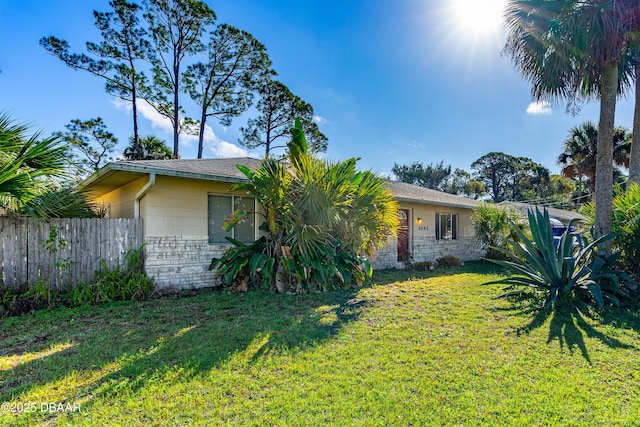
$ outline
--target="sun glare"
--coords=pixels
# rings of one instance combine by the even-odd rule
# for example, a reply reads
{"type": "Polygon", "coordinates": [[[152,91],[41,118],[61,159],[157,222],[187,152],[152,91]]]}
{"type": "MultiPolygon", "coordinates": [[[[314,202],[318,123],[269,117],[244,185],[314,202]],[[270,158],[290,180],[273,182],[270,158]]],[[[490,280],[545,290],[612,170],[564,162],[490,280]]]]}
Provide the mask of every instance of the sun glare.
{"type": "Polygon", "coordinates": [[[453,19],[456,23],[459,30],[464,33],[470,34],[474,36],[493,34],[499,31],[502,23],[502,17],[504,12],[505,0],[452,0],[451,5],[452,9],[453,19]]]}

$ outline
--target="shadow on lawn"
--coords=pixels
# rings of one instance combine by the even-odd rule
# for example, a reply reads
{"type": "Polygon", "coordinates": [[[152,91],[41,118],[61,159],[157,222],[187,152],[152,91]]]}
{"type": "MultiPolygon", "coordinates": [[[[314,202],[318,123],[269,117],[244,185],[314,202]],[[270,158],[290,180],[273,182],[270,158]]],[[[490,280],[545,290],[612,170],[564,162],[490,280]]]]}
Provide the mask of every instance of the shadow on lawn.
{"type": "MultiPolygon", "coordinates": [[[[594,338],[611,348],[630,349],[636,349],[636,347],[625,343],[594,328],[586,319],[591,316],[584,314],[575,307],[566,305],[553,309],[544,309],[534,303],[542,300],[533,299],[524,304],[522,300],[514,301],[514,305],[508,308],[503,308],[498,310],[510,311],[517,315],[528,314],[532,315],[531,319],[527,325],[517,329],[517,334],[527,333],[546,324],[550,317],[547,343],[557,341],[561,350],[567,348],[570,352],[579,351],[584,359],[591,363],[591,359],[584,338],[594,338]]],[[[598,321],[602,326],[611,325],[626,329],[632,329],[640,333],[640,316],[635,312],[609,307],[599,315],[598,321]]]]}
{"type": "Polygon", "coordinates": [[[357,298],[355,290],[302,295],[277,295],[255,290],[245,294],[205,293],[189,298],[168,297],[142,303],[120,303],[107,306],[52,310],[12,319],[0,329],[0,357],[41,352],[58,343],[73,342],[73,346],[15,366],[0,372],[0,401],[13,401],[30,392],[73,375],[94,372],[95,378],[74,386],[67,397],[69,402],[84,400],[83,409],[90,406],[92,397],[125,391],[130,394],[161,377],[179,372],[180,380],[206,373],[230,360],[248,366],[271,353],[294,352],[319,344],[337,334],[344,327],[358,318],[367,301],[357,298]],[[112,369],[104,369],[115,362],[112,369]]]}

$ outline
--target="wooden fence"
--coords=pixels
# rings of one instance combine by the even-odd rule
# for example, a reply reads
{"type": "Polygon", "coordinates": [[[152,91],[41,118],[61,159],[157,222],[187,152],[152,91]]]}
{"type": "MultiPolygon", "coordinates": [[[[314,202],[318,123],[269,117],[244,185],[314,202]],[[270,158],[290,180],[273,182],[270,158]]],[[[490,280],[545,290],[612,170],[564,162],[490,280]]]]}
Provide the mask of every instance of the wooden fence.
{"type": "Polygon", "coordinates": [[[15,287],[40,281],[59,287],[65,285],[77,285],[82,280],[87,281],[91,279],[99,268],[102,260],[111,268],[123,263],[126,252],[130,249],[138,249],[143,243],[143,235],[142,220],[130,219],[52,219],[49,223],[39,220],[22,218],[0,217],[0,285],[15,287]]]}

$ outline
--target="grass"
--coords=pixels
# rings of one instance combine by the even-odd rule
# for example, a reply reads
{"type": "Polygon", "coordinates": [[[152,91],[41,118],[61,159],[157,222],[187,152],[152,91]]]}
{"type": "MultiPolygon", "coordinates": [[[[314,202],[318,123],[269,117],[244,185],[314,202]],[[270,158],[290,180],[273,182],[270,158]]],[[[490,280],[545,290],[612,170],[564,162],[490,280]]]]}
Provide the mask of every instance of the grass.
{"type": "Polygon", "coordinates": [[[15,414],[0,411],[0,425],[30,426],[37,425],[202,425],[297,426],[338,425],[384,426],[395,425],[640,425],[640,377],[638,351],[640,344],[640,317],[637,312],[608,309],[595,319],[572,312],[558,313],[533,311],[527,303],[493,299],[502,292],[499,286],[480,286],[484,282],[498,278],[493,267],[473,262],[463,268],[422,273],[395,271],[377,273],[369,286],[358,290],[302,295],[275,295],[257,291],[241,294],[211,292],[183,298],[173,297],[149,301],[46,310],[22,317],[0,319],[0,402],[37,405],[35,412],[15,414]],[[80,411],[56,412],[40,409],[43,402],[80,405],[80,411]]]}

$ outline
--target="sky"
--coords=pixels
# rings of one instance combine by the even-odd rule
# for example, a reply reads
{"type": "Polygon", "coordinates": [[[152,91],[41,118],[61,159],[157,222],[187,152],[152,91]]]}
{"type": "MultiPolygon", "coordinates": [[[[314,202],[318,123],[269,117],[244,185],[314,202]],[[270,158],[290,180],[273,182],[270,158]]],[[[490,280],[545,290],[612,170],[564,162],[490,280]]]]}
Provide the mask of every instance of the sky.
{"type": "MultiPolygon", "coordinates": [[[[587,103],[576,117],[565,112],[565,105],[532,104],[529,84],[519,76],[508,59],[500,54],[505,41],[500,19],[502,0],[207,0],[220,22],[248,31],[265,45],[279,79],[314,108],[319,128],[328,138],[327,158],[335,159],[360,158],[359,167],[390,176],[394,164],[443,162],[469,171],[471,163],[492,150],[529,158],[558,173],[556,161],[570,129],[588,120],[598,123],[598,102],[587,103]]],[[[85,52],[85,41],[101,41],[93,20],[92,10],[109,11],[108,0],[0,0],[0,111],[46,135],[63,130],[70,120],[102,117],[108,127],[120,140],[119,151],[123,150],[133,129],[130,106],[105,93],[103,80],[82,71],[73,70],[38,46],[39,38],[52,35],[67,40],[74,52],[85,52]]],[[[250,110],[226,128],[212,120],[207,131],[204,157],[262,156],[260,149],[248,150],[238,144],[239,130],[256,111],[250,110]]],[[[148,107],[142,106],[141,135],[153,134],[172,144],[171,127],[148,107]]],[[[633,114],[633,93],[618,102],[616,124],[631,129],[633,114]]],[[[182,136],[180,152],[183,158],[196,158],[197,142],[194,137],[182,136]]],[[[197,117],[197,111],[184,94],[186,112],[197,117]]]]}

